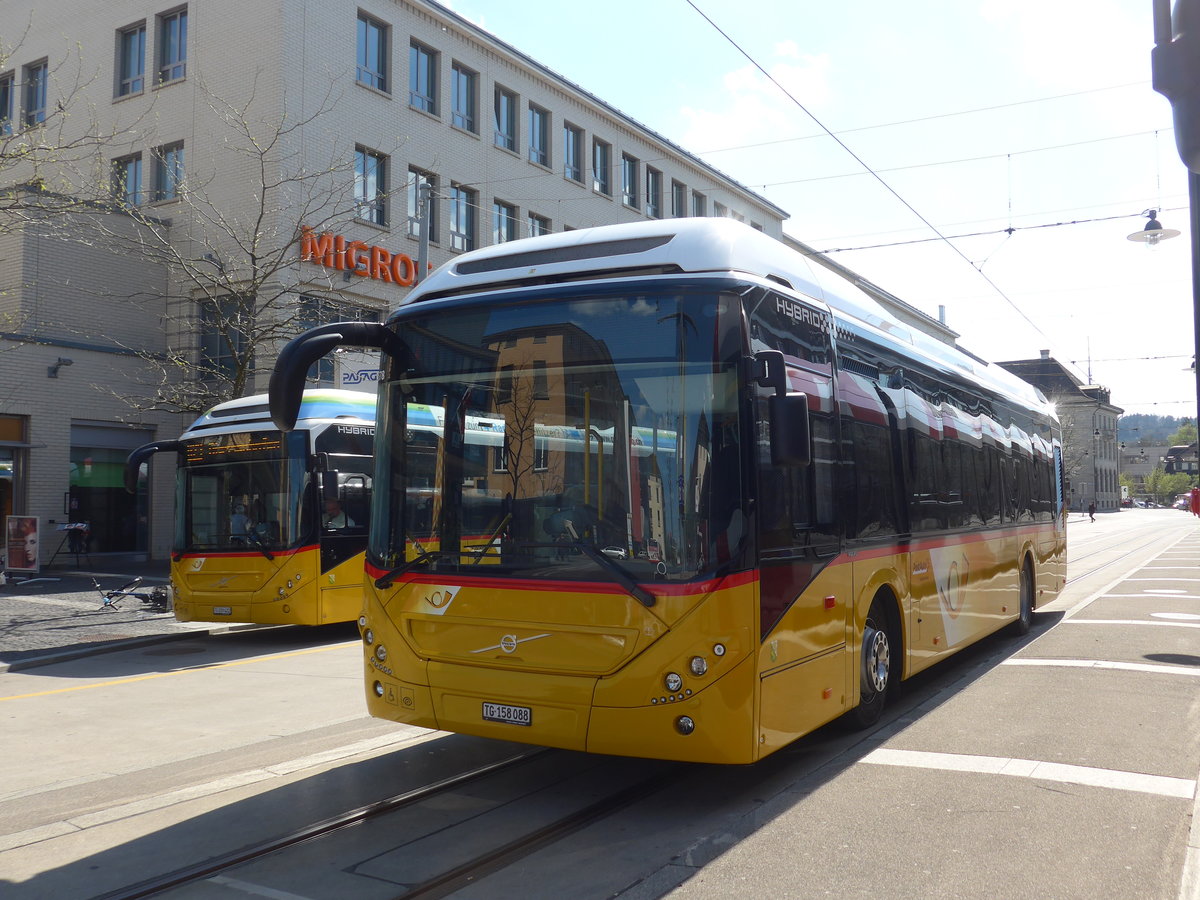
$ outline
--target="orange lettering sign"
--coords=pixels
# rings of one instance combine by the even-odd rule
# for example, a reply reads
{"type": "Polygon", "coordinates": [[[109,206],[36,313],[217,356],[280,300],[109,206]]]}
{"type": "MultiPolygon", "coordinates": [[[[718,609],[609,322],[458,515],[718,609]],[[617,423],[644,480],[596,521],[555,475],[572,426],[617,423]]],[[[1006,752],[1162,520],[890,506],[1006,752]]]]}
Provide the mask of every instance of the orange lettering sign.
{"type": "Polygon", "coordinates": [[[347,241],[343,236],[324,233],[319,235],[307,226],[302,226],[301,241],[301,260],[337,270],[348,270],[354,275],[370,278],[407,287],[414,285],[416,278],[416,265],[412,258],[402,253],[393,253],[381,247],[370,245],[358,240],[347,241]]]}

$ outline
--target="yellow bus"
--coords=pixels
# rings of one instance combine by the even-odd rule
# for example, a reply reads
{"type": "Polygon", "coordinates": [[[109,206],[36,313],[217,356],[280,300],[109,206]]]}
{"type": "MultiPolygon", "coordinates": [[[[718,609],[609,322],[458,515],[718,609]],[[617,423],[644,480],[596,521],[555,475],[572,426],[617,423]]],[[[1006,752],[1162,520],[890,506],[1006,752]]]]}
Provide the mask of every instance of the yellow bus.
{"type": "Polygon", "coordinates": [[[899,682],[1002,627],[1028,631],[1036,607],[1057,596],[1065,581],[1062,452],[1055,410],[1036,389],[994,365],[905,326],[863,291],[752,228],[727,220],[682,219],[588,229],[512,242],[464,254],[434,272],[387,321],[350,337],[333,324],[296,339],[279,357],[270,393],[273,421],[286,432],[306,369],[339,342],[379,347],[382,361],[363,634],[366,698],[372,715],[430,728],[591,752],[705,762],[751,763],[843,714],[861,726],[875,722],[899,682]]]}
{"type": "Polygon", "coordinates": [[[218,404],[199,418],[177,440],[151,443],[131,452],[125,468],[126,488],[135,490],[144,464],[157,452],[177,453],[175,527],[171,556],[171,578],[174,614],[181,621],[316,625],[355,620],[362,611],[365,551],[373,470],[375,394],[351,391],[307,389],[302,394],[296,427],[284,435],[270,421],[266,394],[218,404]]]}

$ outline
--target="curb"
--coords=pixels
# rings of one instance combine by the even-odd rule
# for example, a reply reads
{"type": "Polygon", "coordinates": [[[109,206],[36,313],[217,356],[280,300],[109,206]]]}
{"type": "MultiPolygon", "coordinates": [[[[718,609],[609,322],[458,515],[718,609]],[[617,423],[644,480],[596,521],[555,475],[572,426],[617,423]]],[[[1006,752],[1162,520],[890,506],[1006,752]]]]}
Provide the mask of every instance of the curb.
{"type": "Polygon", "coordinates": [[[225,625],[191,631],[143,636],[81,645],[49,651],[45,653],[16,660],[10,663],[0,662],[0,674],[64,662],[96,655],[192,638],[199,636],[209,636],[244,631],[293,626],[265,625],[248,623],[225,625]]]}

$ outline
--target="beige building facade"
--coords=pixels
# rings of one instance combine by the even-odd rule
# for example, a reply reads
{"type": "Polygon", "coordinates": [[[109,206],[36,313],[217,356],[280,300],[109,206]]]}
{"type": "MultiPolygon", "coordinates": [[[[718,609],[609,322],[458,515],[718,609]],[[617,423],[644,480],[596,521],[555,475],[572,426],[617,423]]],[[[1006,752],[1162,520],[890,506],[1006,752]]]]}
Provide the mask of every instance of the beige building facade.
{"type": "Polygon", "coordinates": [[[284,341],[314,324],[348,318],[381,319],[404,299],[417,272],[465,250],[545,232],[676,216],[729,216],[782,240],[785,212],[636,121],[438,4],[424,0],[274,0],[258,3],[200,0],[181,5],[125,0],[83,5],[57,0],[7,0],[5,40],[0,52],[0,239],[0,514],[37,517],[42,528],[41,562],[63,561],[67,523],[88,522],[87,553],[164,558],[170,550],[173,514],[173,466],[156,461],[136,497],[124,492],[120,475],[128,450],[152,440],[172,439],[211,402],[265,390],[275,355],[284,341]]]}

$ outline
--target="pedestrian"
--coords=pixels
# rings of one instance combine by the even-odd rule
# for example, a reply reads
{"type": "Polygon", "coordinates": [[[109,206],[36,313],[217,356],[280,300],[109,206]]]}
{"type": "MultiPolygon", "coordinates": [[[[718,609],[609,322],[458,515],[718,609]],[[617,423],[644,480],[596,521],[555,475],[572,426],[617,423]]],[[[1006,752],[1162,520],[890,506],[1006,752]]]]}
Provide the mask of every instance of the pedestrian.
{"type": "Polygon", "coordinates": [[[1095,516],[1096,506],[1094,502],[1090,502],[1088,509],[1088,514],[1091,522],[1095,522],[1095,516]]]}

